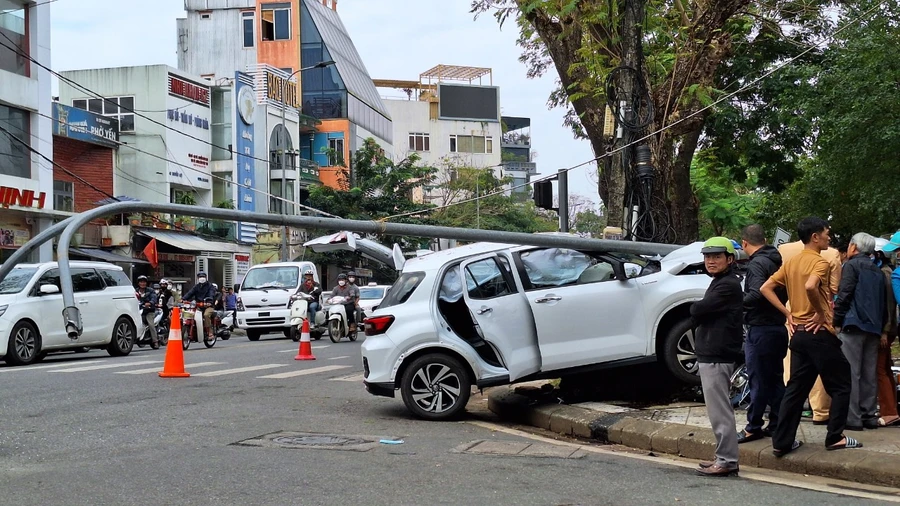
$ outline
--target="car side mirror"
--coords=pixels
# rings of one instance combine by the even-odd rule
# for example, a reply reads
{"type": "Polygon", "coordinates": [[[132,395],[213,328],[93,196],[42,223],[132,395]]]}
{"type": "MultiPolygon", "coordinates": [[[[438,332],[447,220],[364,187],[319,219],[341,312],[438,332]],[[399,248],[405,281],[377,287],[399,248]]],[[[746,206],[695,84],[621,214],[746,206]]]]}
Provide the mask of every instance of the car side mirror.
{"type": "Polygon", "coordinates": [[[627,262],[623,264],[623,268],[625,272],[626,279],[630,279],[635,278],[639,276],[642,268],[639,264],[632,263],[627,262]]]}
{"type": "Polygon", "coordinates": [[[50,284],[42,284],[39,289],[39,293],[42,295],[47,295],[60,293],[59,289],[56,285],[50,284]]]}

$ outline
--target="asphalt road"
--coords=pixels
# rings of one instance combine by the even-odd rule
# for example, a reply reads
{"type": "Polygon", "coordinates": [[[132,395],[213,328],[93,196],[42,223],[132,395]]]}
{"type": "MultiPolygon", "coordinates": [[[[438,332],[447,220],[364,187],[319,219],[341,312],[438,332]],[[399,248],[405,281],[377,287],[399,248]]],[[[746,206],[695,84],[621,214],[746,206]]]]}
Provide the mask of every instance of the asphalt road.
{"type": "Polygon", "coordinates": [[[496,430],[473,415],[460,422],[432,423],[411,419],[399,399],[374,398],[363,390],[359,343],[314,341],[315,362],[293,361],[297,344],[272,334],[253,344],[239,335],[208,350],[195,344],[185,353],[189,379],[160,379],[155,372],[161,368],[165,350],[136,349],[128,358],[112,358],[102,351],[51,356],[39,365],[23,368],[0,367],[0,491],[0,504],[31,505],[233,504],[248,505],[331,504],[399,505],[437,504],[596,505],[706,504],[857,505],[879,502],[741,478],[715,479],[695,476],[691,469],[604,453],[576,450],[570,459],[461,452],[467,448],[521,448],[536,441],[513,431],[496,430]],[[282,447],[271,441],[255,447],[252,440],[279,432],[290,438],[307,432],[357,437],[341,449],[282,447]],[[404,444],[380,444],[381,438],[402,439],[404,444]]]}

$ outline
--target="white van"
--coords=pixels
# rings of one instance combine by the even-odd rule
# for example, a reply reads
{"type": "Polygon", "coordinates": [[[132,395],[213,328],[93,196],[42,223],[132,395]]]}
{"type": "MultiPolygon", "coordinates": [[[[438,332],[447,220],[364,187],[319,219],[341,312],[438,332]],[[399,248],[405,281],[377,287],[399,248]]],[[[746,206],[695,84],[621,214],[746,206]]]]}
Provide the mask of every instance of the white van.
{"type": "Polygon", "coordinates": [[[316,282],[320,281],[316,266],[311,262],[286,262],[255,265],[250,268],[243,280],[239,289],[236,316],[236,326],[246,331],[250,341],[258,341],[263,333],[282,332],[288,338],[290,334],[290,297],[301,285],[304,271],[312,270],[316,282]]]}

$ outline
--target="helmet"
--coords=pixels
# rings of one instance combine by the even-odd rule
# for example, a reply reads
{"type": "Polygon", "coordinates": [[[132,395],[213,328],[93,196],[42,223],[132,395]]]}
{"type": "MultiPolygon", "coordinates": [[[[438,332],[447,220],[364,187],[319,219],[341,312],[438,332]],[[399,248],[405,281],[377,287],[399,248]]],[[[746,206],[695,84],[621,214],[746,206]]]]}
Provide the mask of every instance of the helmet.
{"type": "Polygon", "coordinates": [[[357,276],[355,272],[356,271],[349,271],[347,275],[350,277],[355,277],[357,276]]]}
{"type": "Polygon", "coordinates": [[[347,279],[347,274],[343,273],[342,273],[337,276],[337,278],[338,280],[347,279]]]}
{"type": "Polygon", "coordinates": [[[148,282],[148,277],[143,275],[142,275],[137,278],[138,283],[139,282],[144,281],[144,282],[148,282]]]}
{"type": "Polygon", "coordinates": [[[314,274],[312,270],[307,270],[302,274],[305,276],[313,276],[314,274]]]}
{"type": "Polygon", "coordinates": [[[152,286],[153,288],[154,289],[160,289],[160,284],[156,283],[152,286]]]}
{"type": "Polygon", "coordinates": [[[734,256],[735,254],[735,249],[731,240],[724,237],[714,237],[707,240],[702,246],[701,253],[706,254],[723,253],[734,256]]]}
{"type": "Polygon", "coordinates": [[[216,283],[212,283],[212,285],[214,289],[218,289],[218,285],[216,283]]]}
{"type": "Polygon", "coordinates": [[[207,278],[208,277],[206,273],[204,272],[199,272],[197,275],[198,278],[203,277],[203,278],[207,278]]]}
{"type": "Polygon", "coordinates": [[[162,285],[168,285],[169,283],[167,279],[164,278],[160,280],[159,284],[162,285]]]}

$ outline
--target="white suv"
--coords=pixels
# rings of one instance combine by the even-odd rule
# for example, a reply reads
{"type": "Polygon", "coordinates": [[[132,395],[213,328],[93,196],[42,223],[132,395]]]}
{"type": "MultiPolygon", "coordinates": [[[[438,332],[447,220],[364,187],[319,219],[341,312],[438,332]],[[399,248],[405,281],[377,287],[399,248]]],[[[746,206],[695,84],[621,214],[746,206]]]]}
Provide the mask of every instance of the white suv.
{"type": "Polygon", "coordinates": [[[72,261],[71,266],[75,300],[80,310],[84,333],[76,340],[69,339],[63,322],[63,304],[60,288],[58,264],[54,262],[39,264],[19,264],[0,282],[0,355],[11,365],[27,365],[41,360],[48,352],[89,347],[104,348],[113,356],[127,356],[132,350],[137,330],[143,327],[134,288],[122,268],[109,263],[72,261]]]}
{"type": "Polygon", "coordinates": [[[463,411],[473,385],[485,387],[659,360],[678,381],[699,384],[689,308],[694,301],[701,299],[711,280],[705,273],[699,242],[680,249],[658,260],[630,254],[586,252],[571,249],[479,243],[408,259],[401,275],[373,315],[365,323],[367,337],[362,347],[366,389],[372,394],[393,397],[397,388],[409,410],[418,417],[435,420],[451,418],[463,411]]]}

